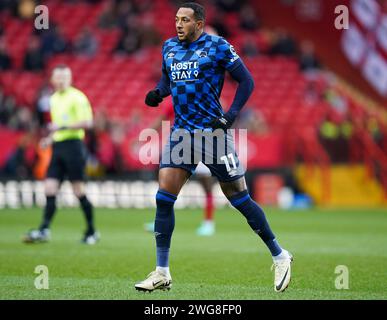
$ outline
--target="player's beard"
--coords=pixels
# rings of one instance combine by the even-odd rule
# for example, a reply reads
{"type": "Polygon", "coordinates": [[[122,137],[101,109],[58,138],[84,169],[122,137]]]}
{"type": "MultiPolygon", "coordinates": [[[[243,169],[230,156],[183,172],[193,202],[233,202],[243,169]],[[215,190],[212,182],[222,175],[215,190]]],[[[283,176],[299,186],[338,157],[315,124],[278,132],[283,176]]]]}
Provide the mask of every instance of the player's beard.
{"type": "Polygon", "coordinates": [[[185,41],[189,42],[193,42],[193,41],[196,37],[196,35],[195,28],[191,28],[193,29],[188,31],[190,32],[188,32],[186,38],[185,36],[185,41]]]}

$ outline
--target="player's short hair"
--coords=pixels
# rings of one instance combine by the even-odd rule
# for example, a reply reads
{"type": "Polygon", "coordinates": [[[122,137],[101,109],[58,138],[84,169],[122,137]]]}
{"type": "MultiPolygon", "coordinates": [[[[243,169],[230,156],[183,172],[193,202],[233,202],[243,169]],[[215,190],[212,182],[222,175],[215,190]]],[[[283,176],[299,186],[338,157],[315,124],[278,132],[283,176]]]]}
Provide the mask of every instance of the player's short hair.
{"type": "Polygon", "coordinates": [[[193,2],[187,2],[182,4],[179,6],[179,10],[181,8],[191,8],[194,12],[194,16],[195,20],[201,20],[205,21],[205,8],[201,5],[197,3],[193,2]]]}
{"type": "Polygon", "coordinates": [[[59,64],[55,66],[52,70],[52,71],[57,70],[70,69],[70,67],[68,65],[64,64],[59,64]]]}

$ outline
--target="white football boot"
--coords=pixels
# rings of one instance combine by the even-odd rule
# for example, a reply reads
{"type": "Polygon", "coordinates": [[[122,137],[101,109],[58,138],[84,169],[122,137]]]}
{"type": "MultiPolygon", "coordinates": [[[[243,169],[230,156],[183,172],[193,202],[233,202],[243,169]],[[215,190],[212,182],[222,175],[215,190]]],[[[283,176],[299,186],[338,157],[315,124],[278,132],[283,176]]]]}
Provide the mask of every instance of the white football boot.
{"type": "Polygon", "coordinates": [[[291,264],[293,260],[293,257],[289,252],[286,257],[282,259],[274,259],[274,261],[272,267],[272,271],[274,268],[274,290],[277,292],[283,292],[288,286],[291,280],[291,264]]]}
{"type": "Polygon", "coordinates": [[[169,290],[172,286],[172,278],[168,275],[166,275],[157,270],[155,270],[148,275],[146,279],[136,284],[135,285],[135,289],[141,291],[146,291],[151,292],[157,289],[164,290],[169,290]]]}

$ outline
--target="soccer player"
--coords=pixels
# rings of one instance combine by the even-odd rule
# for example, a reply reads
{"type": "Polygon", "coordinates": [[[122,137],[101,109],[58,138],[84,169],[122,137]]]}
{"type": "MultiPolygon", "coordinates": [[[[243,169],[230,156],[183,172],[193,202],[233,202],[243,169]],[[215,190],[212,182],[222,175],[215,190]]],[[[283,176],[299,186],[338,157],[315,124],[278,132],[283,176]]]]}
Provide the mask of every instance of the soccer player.
{"type": "Polygon", "coordinates": [[[196,161],[196,155],[201,153],[201,160],[217,178],[223,192],[234,207],[244,215],[250,227],[263,241],[273,257],[274,274],[274,291],[283,292],[290,283],[292,255],[279,245],[270,227],[263,211],[251,198],[247,189],[243,169],[236,154],[232,137],[227,131],[248,99],[254,87],[253,78],[231,45],[222,37],[207,34],[203,30],[205,19],[205,10],[201,5],[194,3],[185,3],[180,6],[176,14],[176,24],[177,36],[166,41],[162,50],[162,77],[156,88],[148,93],[145,100],[147,106],[156,107],[167,95],[172,95],[175,113],[175,120],[169,140],[162,154],[159,173],[159,189],[156,195],[157,208],[155,222],[156,258],[156,269],[144,280],[134,285],[137,290],[148,291],[171,288],[172,280],[169,268],[169,256],[171,239],[174,228],[174,204],[181,189],[199,162],[192,162],[192,153],[196,161]],[[226,70],[238,83],[236,94],[228,112],[224,112],[219,101],[226,70]],[[193,142],[198,131],[223,132],[223,136],[216,139],[216,143],[204,149],[193,142]],[[183,148],[183,162],[176,155],[183,142],[190,142],[190,149],[183,148]]]}
{"type": "MultiPolygon", "coordinates": [[[[214,183],[212,175],[210,170],[200,161],[195,169],[194,173],[198,181],[203,189],[205,193],[205,203],[204,218],[200,225],[197,229],[196,233],[200,236],[211,236],[215,234],[215,228],[214,213],[215,209],[213,195],[212,191],[214,183]]],[[[167,104],[165,111],[159,118],[157,118],[152,128],[156,130],[160,129],[162,125],[162,121],[165,120],[169,121],[173,119],[174,110],[172,104],[167,104]]],[[[144,227],[146,231],[150,232],[154,232],[154,221],[145,223],[144,227]]]]}
{"type": "Polygon", "coordinates": [[[87,228],[81,241],[86,244],[95,244],[99,239],[99,235],[94,226],[93,211],[93,206],[85,195],[84,178],[86,159],[86,149],[83,142],[85,131],[93,126],[92,111],[90,104],[86,95],[79,90],[71,86],[72,78],[72,73],[69,67],[65,65],[59,65],[53,69],[51,80],[55,91],[50,100],[50,104],[51,122],[48,127],[50,132],[49,136],[42,139],[41,145],[46,147],[52,144],[52,156],[45,180],[45,186],[46,204],[44,209],[42,221],[38,229],[29,231],[22,240],[27,243],[37,243],[50,241],[50,226],[56,210],[56,199],[61,183],[66,177],[70,180],[74,194],[78,198],[86,220],[87,228]]]}

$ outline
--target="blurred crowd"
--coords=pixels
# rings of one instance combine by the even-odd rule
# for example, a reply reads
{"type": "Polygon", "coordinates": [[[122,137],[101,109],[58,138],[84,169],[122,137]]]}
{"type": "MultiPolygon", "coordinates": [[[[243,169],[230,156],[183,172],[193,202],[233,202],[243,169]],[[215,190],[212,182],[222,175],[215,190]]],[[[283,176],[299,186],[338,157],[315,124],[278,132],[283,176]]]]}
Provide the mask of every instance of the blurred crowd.
{"type": "MultiPolygon", "coordinates": [[[[312,107],[320,102],[326,102],[334,112],[328,112],[320,125],[319,132],[320,140],[334,162],[348,161],[348,145],[353,133],[355,125],[363,127],[370,132],[377,143],[382,144],[383,136],[378,118],[371,114],[358,120],[352,119],[346,99],[335,87],[334,81],[326,81],[322,87],[315,74],[324,73],[324,67],[316,53],[312,42],[306,41],[299,43],[284,29],[269,29],[262,25],[259,16],[248,0],[212,0],[214,12],[208,22],[208,30],[230,39],[234,36],[234,31],[225,21],[225,17],[231,14],[237,18],[237,24],[244,34],[240,48],[240,54],[250,60],[261,55],[272,56],[283,56],[296,60],[307,80],[303,100],[312,107]]],[[[45,135],[45,127],[49,118],[51,88],[47,82],[39,90],[34,107],[16,105],[14,97],[3,95],[0,83],[0,126],[26,132],[17,149],[9,158],[3,169],[3,173],[22,177],[32,175],[38,177],[42,174],[35,168],[45,162],[48,155],[39,149],[38,141],[40,136],[45,135]]],[[[151,9],[153,5],[152,0],[111,0],[106,2],[98,21],[98,28],[107,30],[118,29],[120,36],[115,47],[111,53],[115,55],[130,55],[147,46],[159,46],[163,40],[155,27],[152,19],[139,19],[139,15],[151,9]]],[[[124,173],[129,166],[124,161],[122,144],[129,131],[135,131],[141,121],[141,113],[123,121],[113,121],[102,112],[95,114],[95,128],[87,135],[87,144],[90,152],[88,168],[89,174],[95,176],[111,173],[124,173]]],[[[61,53],[69,53],[91,57],[97,55],[101,47],[93,27],[85,25],[72,40],[66,38],[60,25],[51,24],[49,30],[35,30],[29,39],[22,66],[23,70],[38,72],[44,70],[46,61],[53,55],[61,53]]],[[[263,135],[270,133],[271,128],[258,108],[250,108],[246,106],[241,115],[237,125],[263,135]]],[[[7,10],[20,19],[31,19],[34,15],[33,8],[40,2],[32,0],[0,0],[0,11],[7,10]]],[[[0,19],[0,71],[14,68],[3,34],[3,27],[0,19]]],[[[174,5],[187,1],[170,0],[174,5]]],[[[86,2],[96,3],[100,0],[90,0],[86,2]]],[[[65,0],[64,2],[78,2],[80,1],[65,0]]],[[[160,71],[157,64],[157,76],[160,71]]]]}
{"type": "MultiPolygon", "coordinates": [[[[266,29],[261,26],[260,19],[248,1],[222,0],[214,0],[213,7],[216,12],[208,23],[208,28],[226,38],[233,37],[233,32],[224,19],[225,15],[233,12],[237,15],[239,27],[246,33],[241,49],[241,55],[248,57],[255,57],[259,55],[282,55],[299,59],[301,69],[319,68],[320,64],[315,54],[312,43],[304,43],[298,48],[294,39],[283,29],[274,30],[266,29]]],[[[162,38],[155,27],[153,19],[148,18],[141,15],[152,8],[152,0],[111,0],[106,2],[103,10],[98,20],[98,28],[102,29],[120,29],[120,37],[111,54],[130,55],[147,46],[157,46],[161,44],[162,38]]],[[[28,41],[22,68],[29,71],[42,71],[47,60],[53,55],[60,53],[70,53],[92,57],[98,54],[100,48],[100,44],[92,26],[85,25],[73,39],[67,39],[63,33],[62,27],[51,21],[49,29],[35,30],[28,41]]],[[[22,0],[14,1],[0,0],[0,10],[7,10],[21,19],[32,19],[34,15],[34,7],[40,2],[33,0],[22,0]]],[[[0,70],[8,70],[12,68],[12,60],[9,54],[6,39],[2,36],[3,26],[0,20],[0,70]]],[[[170,0],[176,4],[184,1],[170,0]]],[[[91,0],[87,2],[100,2],[91,0]]],[[[66,0],[71,3],[75,1],[66,0]]]]}

